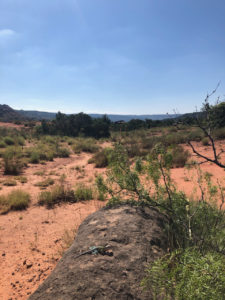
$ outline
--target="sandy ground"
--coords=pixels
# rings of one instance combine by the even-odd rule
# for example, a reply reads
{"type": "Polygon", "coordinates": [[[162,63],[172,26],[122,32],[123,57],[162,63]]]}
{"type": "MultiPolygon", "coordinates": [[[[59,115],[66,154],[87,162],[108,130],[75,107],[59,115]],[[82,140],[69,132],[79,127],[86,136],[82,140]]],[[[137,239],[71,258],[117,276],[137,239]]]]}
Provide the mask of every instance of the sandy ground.
{"type": "MultiPolygon", "coordinates": [[[[22,184],[18,183],[17,187],[4,187],[0,192],[2,194],[7,193],[18,187],[27,191],[32,195],[32,202],[30,206],[26,211],[16,212],[10,212],[5,215],[0,215],[0,267],[1,271],[0,282],[0,299],[3,300],[27,299],[28,297],[52,271],[60,258],[69,236],[70,241],[76,230],[84,218],[104,205],[104,203],[96,200],[81,203],[61,205],[50,210],[36,205],[37,201],[37,197],[40,192],[40,188],[33,185],[46,178],[51,177],[57,182],[62,174],[66,174],[66,181],[71,187],[80,182],[84,182],[89,185],[93,184],[96,173],[101,173],[105,171],[104,169],[95,169],[93,165],[86,162],[92,155],[85,154],[81,154],[62,159],[59,158],[44,165],[31,165],[25,170],[23,176],[28,177],[28,183],[22,184]],[[33,175],[37,172],[44,172],[43,176],[33,175]]],[[[188,171],[183,168],[172,169],[172,176],[179,188],[189,195],[196,195],[200,193],[197,187],[197,175],[196,171],[188,171]]],[[[212,164],[208,163],[201,165],[202,170],[209,172],[215,176],[214,180],[218,179],[222,182],[225,178],[225,174],[224,170],[212,164]]],[[[210,147],[203,146],[199,143],[194,143],[202,153],[211,155],[211,151],[210,147]]],[[[217,147],[225,149],[225,142],[220,142],[217,147]]],[[[0,173],[0,181],[8,177],[0,173]]]]}
{"type": "Polygon", "coordinates": [[[13,128],[19,129],[24,127],[24,125],[19,125],[12,123],[0,122],[0,127],[13,128]]]}
{"type": "MultiPolygon", "coordinates": [[[[0,215],[0,267],[1,271],[0,282],[0,300],[17,299],[27,299],[28,297],[50,273],[55,266],[62,254],[63,250],[67,245],[67,239],[71,242],[76,230],[82,221],[90,214],[94,212],[104,205],[104,203],[96,200],[80,203],[62,205],[51,209],[37,206],[37,199],[38,195],[41,191],[39,187],[34,186],[35,183],[42,181],[46,178],[52,178],[57,182],[63,173],[66,177],[66,183],[72,187],[82,182],[88,185],[93,185],[96,173],[105,171],[95,169],[93,165],[86,163],[92,155],[84,154],[79,155],[73,155],[68,158],[59,158],[44,165],[31,165],[26,169],[22,175],[28,177],[28,182],[24,184],[19,183],[14,187],[4,186],[0,193],[6,194],[14,189],[22,189],[30,193],[32,197],[31,205],[26,211],[10,212],[5,215],[0,215]],[[37,172],[44,172],[43,176],[33,175],[37,172]],[[78,171],[76,167],[80,167],[78,171]]],[[[11,177],[0,174],[0,180],[5,180],[11,177]]]]}

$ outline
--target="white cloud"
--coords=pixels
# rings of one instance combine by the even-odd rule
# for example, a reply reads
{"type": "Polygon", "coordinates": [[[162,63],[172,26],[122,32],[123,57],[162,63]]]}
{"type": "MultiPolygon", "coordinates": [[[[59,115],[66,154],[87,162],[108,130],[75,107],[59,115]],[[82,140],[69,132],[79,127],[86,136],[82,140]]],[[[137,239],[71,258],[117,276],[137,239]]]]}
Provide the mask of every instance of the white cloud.
{"type": "Polygon", "coordinates": [[[10,29],[0,29],[0,38],[9,37],[15,34],[16,32],[10,29]]]}

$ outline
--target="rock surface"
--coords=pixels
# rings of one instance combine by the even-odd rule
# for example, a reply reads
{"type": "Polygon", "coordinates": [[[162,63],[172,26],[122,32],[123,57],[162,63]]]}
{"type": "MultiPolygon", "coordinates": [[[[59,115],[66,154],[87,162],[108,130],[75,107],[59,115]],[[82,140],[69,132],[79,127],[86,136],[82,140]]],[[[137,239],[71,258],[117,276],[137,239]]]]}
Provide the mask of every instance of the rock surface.
{"type": "Polygon", "coordinates": [[[147,207],[133,207],[126,205],[115,208],[107,209],[105,208],[89,216],[81,225],[73,245],[69,248],[52,273],[45,281],[29,298],[29,300],[37,300],[41,299],[50,300],[81,300],[85,299],[96,300],[100,299],[113,300],[127,299],[143,300],[152,299],[151,293],[143,292],[140,286],[140,282],[145,275],[144,271],[148,263],[163,255],[167,250],[166,236],[163,230],[165,219],[162,215],[155,210],[147,207]],[[101,246],[99,245],[111,244],[112,256],[97,254],[98,255],[88,254],[77,257],[78,254],[88,250],[90,246],[101,246]]]}

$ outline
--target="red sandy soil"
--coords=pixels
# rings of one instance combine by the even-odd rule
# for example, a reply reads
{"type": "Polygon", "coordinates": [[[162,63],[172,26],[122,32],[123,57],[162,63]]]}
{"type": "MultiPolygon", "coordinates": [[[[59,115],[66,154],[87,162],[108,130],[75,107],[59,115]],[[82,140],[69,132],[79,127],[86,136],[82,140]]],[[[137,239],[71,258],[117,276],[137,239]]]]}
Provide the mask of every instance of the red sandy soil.
{"type": "MultiPolygon", "coordinates": [[[[94,212],[104,205],[104,203],[96,200],[80,203],[62,205],[51,209],[37,206],[37,197],[41,190],[39,187],[34,186],[35,183],[49,177],[54,178],[56,183],[62,173],[66,175],[66,181],[70,186],[74,186],[78,183],[82,182],[88,185],[93,185],[95,174],[104,170],[96,170],[92,164],[86,164],[91,155],[85,154],[73,155],[69,158],[55,159],[54,162],[49,162],[44,165],[31,165],[25,170],[23,176],[28,177],[28,183],[23,184],[17,183],[17,186],[11,187],[4,186],[0,193],[6,194],[14,189],[20,188],[30,193],[32,198],[31,205],[26,211],[10,212],[5,215],[0,215],[0,267],[1,271],[0,282],[0,300],[17,299],[26,299],[52,271],[62,254],[62,250],[65,246],[67,233],[71,236],[85,218],[90,214],[94,212]],[[45,175],[41,177],[33,174],[38,171],[44,171],[45,175]],[[75,169],[76,165],[85,170],[80,172],[75,169]]],[[[11,178],[0,174],[0,180],[11,178]]]]}
{"type": "Polygon", "coordinates": [[[0,122],[0,127],[13,128],[19,129],[20,128],[24,127],[24,125],[20,125],[12,123],[10,123],[0,122]]]}
{"type": "MultiPolygon", "coordinates": [[[[3,187],[1,194],[7,193],[14,189],[19,188],[29,192],[32,197],[31,205],[26,211],[14,212],[10,212],[5,215],[0,215],[0,267],[1,271],[0,282],[0,299],[3,300],[27,299],[30,294],[44,281],[54,268],[58,260],[62,254],[62,248],[65,244],[66,233],[72,234],[78,227],[84,218],[104,205],[104,203],[96,200],[80,203],[61,205],[49,210],[44,207],[37,206],[37,197],[40,192],[40,188],[34,186],[34,184],[48,177],[54,178],[56,183],[59,179],[60,175],[65,174],[67,184],[73,186],[80,182],[83,182],[90,185],[93,184],[96,173],[103,173],[105,169],[95,169],[93,165],[86,162],[92,155],[84,154],[79,155],[73,155],[69,158],[57,159],[44,165],[31,165],[25,170],[23,176],[28,177],[28,183],[22,184],[18,183],[17,187],[3,187]],[[41,177],[33,174],[38,171],[44,171],[45,175],[41,177]],[[78,165],[82,171],[75,169],[78,165]]],[[[196,171],[188,171],[183,168],[172,169],[172,176],[179,188],[189,195],[193,194],[198,195],[196,171]]],[[[224,170],[210,163],[201,165],[202,170],[210,172],[210,173],[221,181],[225,178],[225,174],[224,170]]],[[[199,143],[193,144],[204,154],[211,155],[211,151],[210,147],[203,146],[199,143]]],[[[218,147],[224,148],[225,142],[218,142],[218,147]]],[[[9,177],[0,173],[0,181],[9,177]]],[[[225,162],[225,156],[223,158],[225,162]]]]}

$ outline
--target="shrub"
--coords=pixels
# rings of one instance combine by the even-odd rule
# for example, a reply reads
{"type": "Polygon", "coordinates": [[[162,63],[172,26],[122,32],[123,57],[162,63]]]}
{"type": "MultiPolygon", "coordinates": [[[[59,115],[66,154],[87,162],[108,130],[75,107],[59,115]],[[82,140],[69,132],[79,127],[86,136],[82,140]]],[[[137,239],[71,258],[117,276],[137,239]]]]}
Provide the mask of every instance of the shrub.
{"type": "Polygon", "coordinates": [[[27,208],[29,204],[30,200],[30,195],[27,193],[23,191],[19,190],[15,190],[10,193],[11,194],[0,196],[0,209],[2,213],[6,213],[11,210],[22,210],[27,208]]]}
{"type": "Polygon", "coordinates": [[[53,185],[54,184],[54,180],[52,178],[48,178],[44,180],[34,184],[36,186],[40,187],[41,188],[45,188],[49,186],[49,185],[53,185]]]}
{"type": "Polygon", "coordinates": [[[190,154],[188,150],[184,150],[181,145],[176,145],[178,146],[173,147],[171,151],[170,149],[172,156],[172,163],[173,167],[177,168],[181,168],[184,167],[187,161],[190,156],[190,154]]]}
{"type": "Polygon", "coordinates": [[[225,128],[217,128],[219,129],[215,129],[213,133],[213,135],[214,135],[216,139],[220,140],[225,139],[225,128]]]}
{"type": "Polygon", "coordinates": [[[4,170],[4,174],[9,175],[17,175],[21,173],[23,166],[24,168],[24,163],[22,160],[22,154],[20,150],[16,148],[11,148],[6,150],[3,156],[4,170]]]}
{"type": "Polygon", "coordinates": [[[110,153],[113,150],[109,148],[96,153],[91,159],[89,159],[88,163],[94,163],[96,168],[103,168],[107,167],[109,162],[108,157],[110,153]]]}
{"type": "Polygon", "coordinates": [[[5,180],[3,183],[4,186],[16,186],[17,184],[17,182],[16,181],[12,179],[7,179],[9,180],[5,180]]]}
{"type": "Polygon", "coordinates": [[[11,137],[7,136],[4,138],[4,140],[5,144],[10,145],[14,145],[15,143],[13,139],[11,137]]]}
{"type": "Polygon", "coordinates": [[[27,183],[28,179],[27,181],[27,177],[23,176],[17,176],[15,179],[19,181],[19,182],[23,184],[26,183],[27,183]]]}
{"type": "Polygon", "coordinates": [[[203,132],[199,129],[197,129],[192,131],[188,134],[187,139],[190,141],[201,141],[204,136],[203,132]]]}
{"type": "Polygon", "coordinates": [[[45,191],[40,193],[38,201],[39,205],[44,205],[50,208],[54,207],[54,205],[59,204],[65,202],[76,202],[75,200],[74,193],[73,191],[65,188],[63,184],[62,184],[54,186],[50,191],[45,191]]]}
{"type": "Polygon", "coordinates": [[[142,285],[153,291],[154,299],[158,299],[158,297],[166,297],[166,299],[173,299],[177,300],[182,299],[192,300],[195,299],[210,300],[214,299],[223,300],[225,293],[225,256],[220,254],[211,252],[203,254],[201,252],[191,248],[189,248],[184,251],[176,251],[152,263],[148,269],[148,276],[142,281],[142,285]]]}
{"type": "Polygon", "coordinates": [[[83,138],[85,139],[77,139],[75,143],[72,148],[75,154],[76,152],[77,154],[83,152],[94,153],[98,151],[100,146],[96,145],[96,141],[93,139],[87,139],[83,138]]]}
{"type": "Polygon", "coordinates": [[[201,140],[202,144],[202,145],[206,146],[210,145],[209,140],[207,137],[205,137],[201,140]]]}
{"type": "Polygon", "coordinates": [[[34,164],[38,164],[40,160],[40,156],[38,152],[32,152],[31,154],[31,158],[30,156],[29,162],[34,164]]]}
{"type": "Polygon", "coordinates": [[[18,145],[23,146],[25,145],[25,141],[23,137],[22,136],[18,136],[20,137],[17,137],[16,142],[18,145]]]}
{"type": "Polygon", "coordinates": [[[0,148],[5,148],[6,146],[5,142],[4,141],[0,141],[0,148]]]}
{"type": "Polygon", "coordinates": [[[93,199],[93,192],[91,188],[89,187],[84,186],[86,185],[81,185],[79,186],[75,189],[74,194],[75,199],[77,202],[80,201],[90,200],[93,199]]]}
{"type": "Polygon", "coordinates": [[[63,158],[69,157],[70,155],[70,153],[69,149],[65,148],[59,148],[57,151],[57,156],[63,158]]]}

